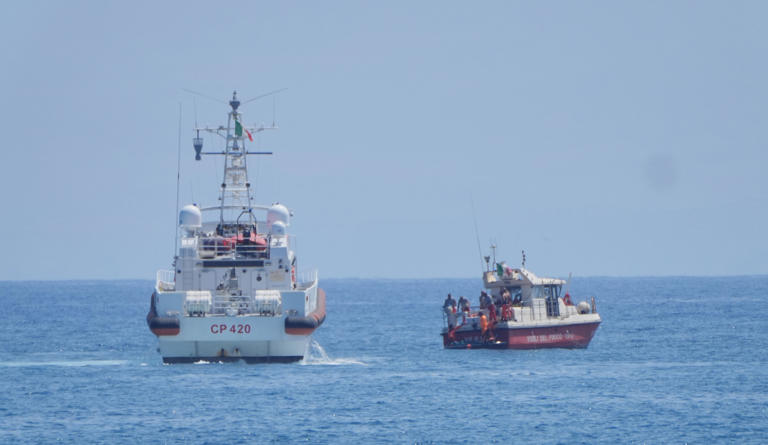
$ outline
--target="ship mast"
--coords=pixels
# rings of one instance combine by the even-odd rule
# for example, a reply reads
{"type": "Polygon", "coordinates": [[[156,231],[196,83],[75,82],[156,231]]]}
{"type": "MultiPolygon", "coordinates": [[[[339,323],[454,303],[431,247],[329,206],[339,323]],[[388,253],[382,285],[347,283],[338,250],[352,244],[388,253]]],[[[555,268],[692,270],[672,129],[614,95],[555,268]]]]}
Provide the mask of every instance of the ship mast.
{"type": "Polygon", "coordinates": [[[252,133],[278,128],[274,124],[270,127],[261,126],[257,128],[243,126],[242,115],[237,111],[241,104],[235,90],[229,104],[231,110],[228,114],[227,127],[221,126],[216,128],[206,127],[195,127],[196,137],[192,139],[196,154],[196,160],[201,160],[201,155],[221,155],[225,156],[223,173],[219,196],[219,222],[223,226],[225,222],[225,210],[240,211],[238,218],[247,213],[249,223],[256,223],[251,210],[253,197],[250,192],[251,185],[248,178],[247,165],[247,155],[271,155],[272,152],[248,152],[245,145],[246,138],[252,141],[252,133]],[[223,152],[202,152],[203,140],[200,136],[200,131],[215,134],[225,139],[225,148],[223,152]]]}
{"type": "MultiPolygon", "coordinates": [[[[228,115],[226,134],[225,157],[223,179],[220,192],[220,223],[224,224],[224,210],[229,206],[234,208],[251,209],[250,185],[247,174],[247,161],[245,149],[244,133],[241,121],[241,114],[237,111],[241,103],[238,99],[234,90],[232,99],[229,103],[231,110],[228,115]]],[[[249,212],[249,218],[254,218],[249,212]]]]}

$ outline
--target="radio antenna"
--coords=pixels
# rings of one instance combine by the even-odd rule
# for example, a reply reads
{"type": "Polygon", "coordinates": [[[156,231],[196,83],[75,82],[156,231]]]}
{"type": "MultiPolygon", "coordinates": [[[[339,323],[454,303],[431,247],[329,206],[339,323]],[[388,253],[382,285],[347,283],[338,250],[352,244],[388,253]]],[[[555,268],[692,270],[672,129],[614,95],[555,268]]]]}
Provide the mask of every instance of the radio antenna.
{"type": "Polygon", "coordinates": [[[193,99],[193,105],[195,124],[195,128],[198,128],[198,123],[196,105],[196,100],[194,96],[193,99]]]}
{"type": "Polygon", "coordinates": [[[479,236],[479,232],[476,218],[474,201],[471,193],[470,198],[471,203],[472,211],[474,226],[476,237],[478,251],[481,264],[481,273],[485,272],[484,271],[483,264],[483,257],[480,242],[479,236]]]}
{"type": "Polygon", "coordinates": [[[180,101],[179,104],[178,136],[177,163],[177,173],[176,196],[176,212],[174,216],[174,226],[175,230],[174,245],[174,258],[177,253],[178,239],[178,226],[176,223],[176,219],[179,213],[180,189],[180,171],[181,149],[181,143],[182,109],[182,104],[180,101]]]}
{"type": "Polygon", "coordinates": [[[283,91],[287,90],[287,88],[282,88],[280,89],[271,91],[251,98],[246,100],[241,103],[241,105],[245,105],[246,104],[268,96],[276,94],[283,91]]]}
{"type": "Polygon", "coordinates": [[[228,105],[228,102],[221,100],[205,94],[192,90],[184,88],[181,89],[184,91],[210,100],[228,105]]]}

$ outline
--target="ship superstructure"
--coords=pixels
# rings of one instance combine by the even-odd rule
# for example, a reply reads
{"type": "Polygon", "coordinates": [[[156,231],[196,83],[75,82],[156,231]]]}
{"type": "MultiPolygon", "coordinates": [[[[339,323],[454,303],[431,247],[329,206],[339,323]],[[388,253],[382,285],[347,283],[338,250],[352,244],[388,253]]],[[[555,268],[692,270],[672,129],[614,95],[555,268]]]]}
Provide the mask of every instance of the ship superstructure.
{"type": "Polygon", "coordinates": [[[194,146],[196,159],[201,160],[203,155],[224,156],[224,166],[218,205],[210,207],[185,205],[179,213],[180,240],[173,270],[159,270],[147,320],[150,330],[157,336],[162,359],[167,363],[206,361],[287,362],[301,360],[306,352],[311,333],[325,320],[325,293],[319,288],[316,269],[297,274],[297,258],[292,246],[293,237],[288,232],[292,213],[283,204],[255,205],[248,176],[247,159],[249,155],[266,155],[272,153],[247,151],[246,140],[252,141],[252,134],[277,127],[245,126],[238,110],[241,104],[234,92],[226,126],[195,128],[194,146]],[[224,150],[220,152],[203,152],[202,131],[225,139],[224,150]]]}

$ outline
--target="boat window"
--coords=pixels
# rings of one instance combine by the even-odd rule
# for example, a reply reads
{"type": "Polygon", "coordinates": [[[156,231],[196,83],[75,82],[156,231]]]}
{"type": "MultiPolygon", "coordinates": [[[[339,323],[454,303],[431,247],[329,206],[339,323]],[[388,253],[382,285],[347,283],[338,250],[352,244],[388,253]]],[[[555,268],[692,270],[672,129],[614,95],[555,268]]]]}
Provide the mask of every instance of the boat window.
{"type": "Polygon", "coordinates": [[[510,301],[514,304],[520,304],[522,301],[522,291],[521,287],[517,286],[507,286],[506,289],[509,293],[510,301]]]}

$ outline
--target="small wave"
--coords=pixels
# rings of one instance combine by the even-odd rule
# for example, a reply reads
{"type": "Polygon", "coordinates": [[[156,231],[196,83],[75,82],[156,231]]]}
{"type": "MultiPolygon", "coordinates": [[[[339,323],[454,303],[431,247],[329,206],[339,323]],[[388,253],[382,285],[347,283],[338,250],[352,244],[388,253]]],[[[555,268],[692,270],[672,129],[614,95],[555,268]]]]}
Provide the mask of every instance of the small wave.
{"type": "Polygon", "coordinates": [[[0,362],[0,367],[52,367],[56,366],[61,367],[73,367],[96,366],[121,366],[129,362],[126,360],[79,360],[77,361],[56,361],[34,362],[29,361],[23,362],[19,361],[7,362],[0,362]]]}
{"type": "Polygon", "coordinates": [[[350,359],[344,358],[324,360],[320,360],[312,358],[306,358],[300,362],[298,362],[302,365],[329,365],[333,366],[346,365],[354,365],[367,366],[367,363],[354,359],[350,359]]]}
{"type": "Polygon", "coordinates": [[[304,355],[304,359],[299,362],[302,365],[332,365],[336,366],[341,365],[356,365],[367,366],[367,364],[359,360],[347,358],[330,358],[325,350],[314,338],[308,345],[304,355]]]}

